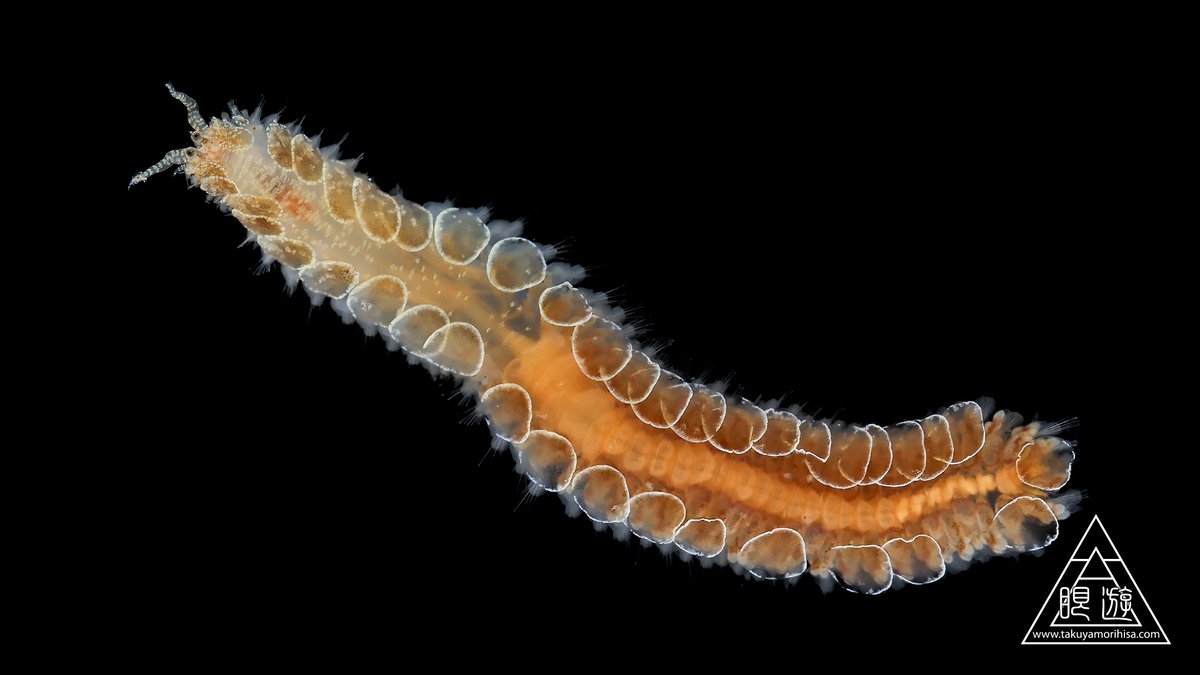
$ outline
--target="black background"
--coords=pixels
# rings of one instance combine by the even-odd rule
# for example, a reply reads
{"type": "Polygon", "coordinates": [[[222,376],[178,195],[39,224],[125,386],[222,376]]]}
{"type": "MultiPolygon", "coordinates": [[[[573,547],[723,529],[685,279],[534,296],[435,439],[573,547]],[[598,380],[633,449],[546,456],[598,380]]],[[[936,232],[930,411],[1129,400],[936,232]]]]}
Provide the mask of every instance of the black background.
{"type": "Polygon", "coordinates": [[[1182,614],[1173,606],[1182,526],[1167,456],[1181,452],[1158,380],[1175,369],[1174,331],[1162,322],[1180,307],[1165,294],[1179,274],[1162,263],[1160,195],[1171,191],[1142,152],[1149,129],[1132,111],[1149,95],[1118,58],[987,59],[966,65],[933,55],[927,64],[844,66],[839,58],[769,52],[665,51],[651,59],[572,51],[568,45],[483,44],[460,54],[457,39],[409,36],[368,59],[334,52],[302,63],[240,52],[209,61],[144,58],[105,82],[121,140],[103,175],[129,241],[121,256],[144,282],[138,300],[115,309],[111,328],[122,343],[109,365],[146,394],[129,413],[140,438],[112,460],[121,479],[104,504],[114,552],[148,619],[140,634],[160,645],[204,652],[230,646],[401,659],[412,652],[455,660],[503,648],[548,666],[602,652],[693,667],[765,654],[868,664],[929,648],[954,652],[947,665],[1052,659],[1043,648],[1017,646],[1093,513],[1101,516],[1170,637],[1181,631],[1182,614]],[[563,259],[589,267],[588,287],[613,292],[681,374],[732,381],[731,389],[859,422],[909,419],[958,400],[991,395],[1001,407],[1050,421],[1077,417],[1078,458],[1071,485],[1088,496],[1045,555],[992,560],[934,584],[871,597],[822,592],[807,577],[794,586],[749,581],[597,533],[586,519],[568,519],[554,496],[529,500],[507,454],[489,453],[489,436],[447,381],[437,381],[299,294],[288,297],[279,273],[256,274],[259,257],[239,226],[170,174],[125,192],[128,177],[188,140],[184,111],[162,88],[168,79],[215,115],[229,99],[304,119],[304,129],[335,141],[384,187],[399,184],[409,199],[492,206],[494,217],[525,220],[527,237],[563,245],[563,259]]]}

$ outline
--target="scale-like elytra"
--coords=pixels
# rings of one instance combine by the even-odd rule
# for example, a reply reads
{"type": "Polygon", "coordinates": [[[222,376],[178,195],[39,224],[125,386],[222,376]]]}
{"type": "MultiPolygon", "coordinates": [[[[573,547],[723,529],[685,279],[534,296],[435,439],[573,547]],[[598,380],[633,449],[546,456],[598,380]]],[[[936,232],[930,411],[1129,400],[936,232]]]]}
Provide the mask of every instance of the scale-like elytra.
{"type": "Polygon", "coordinates": [[[273,259],[290,268],[301,268],[313,263],[314,253],[312,247],[302,241],[278,236],[261,236],[257,241],[264,254],[268,257],[273,259]]]}
{"type": "Polygon", "coordinates": [[[625,315],[602,295],[578,287],[580,269],[553,259],[553,250],[522,237],[520,224],[488,220],[487,211],[416,203],[354,171],[356,165],[276,116],[240,111],[205,122],[192,98],[170,90],[187,108],[192,142],[132,177],[131,186],[176,166],[258,244],[266,263],[278,263],[290,286],[301,282],[317,304],[329,297],[335,310],[441,377],[454,378],[478,408],[499,444],[509,444],[529,482],[578,506],[589,518],[681,554],[730,565],[753,578],[788,580],[806,573],[868,595],[897,585],[931,583],[944,577],[948,564],[1041,549],[1057,538],[1059,522],[1078,504],[1078,493],[1062,492],[1071,474],[1075,445],[1050,435],[1051,429],[974,400],[956,403],[931,414],[921,401],[919,419],[855,423],[822,418],[775,402],[765,406],[692,379],[668,367],[670,355],[650,352],[620,320],[625,315]]]}
{"type": "Polygon", "coordinates": [[[536,286],[545,278],[547,266],[541,251],[532,241],[518,237],[510,237],[496,242],[490,250],[487,261],[487,271],[490,282],[498,289],[509,292],[516,292],[536,286]]]}
{"type": "Polygon", "coordinates": [[[399,313],[405,309],[407,301],[407,287],[403,280],[393,275],[383,274],[367,280],[354,287],[347,299],[348,309],[356,319],[368,325],[389,326],[399,313]]]}
{"type": "Polygon", "coordinates": [[[922,534],[908,539],[898,538],[886,542],[883,547],[887,553],[895,575],[910,583],[917,584],[926,584],[940,579],[947,572],[942,550],[937,541],[928,535],[922,534]]]}
{"type": "Polygon", "coordinates": [[[774,457],[786,456],[797,449],[800,438],[800,421],[794,414],[787,411],[780,411],[772,410],[766,413],[767,425],[763,436],[753,444],[755,451],[763,455],[774,457]]]}
{"type": "Polygon", "coordinates": [[[1073,447],[1067,442],[1055,437],[1050,436],[1036,439],[1025,444],[1020,451],[1016,463],[1017,473],[1022,482],[1031,487],[1048,491],[1060,490],[1069,480],[1074,454],[1073,447]]]}
{"type": "Polygon", "coordinates": [[[279,168],[286,169],[293,169],[292,135],[288,129],[282,125],[272,122],[267,126],[267,152],[279,168]]]}
{"type": "Polygon", "coordinates": [[[687,510],[681,499],[669,493],[652,491],[639,494],[629,500],[629,508],[628,523],[632,532],[636,535],[655,543],[664,544],[670,543],[674,540],[676,531],[683,523],[687,510]]]}
{"type": "Polygon", "coordinates": [[[400,228],[394,241],[401,249],[411,252],[420,251],[430,244],[433,234],[433,225],[430,211],[423,206],[414,204],[401,199],[396,199],[400,228]]]}
{"type": "Polygon", "coordinates": [[[623,521],[628,517],[630,499],[626,479],[620,471],[610,466],[600,465],[590,467],[579,472],[573,481],[572,492],[578,505],[589,518],[602,523],[610,523],[623,521]]]}
{"type": "Polygon", "coordinates": [[[992,531],[1011,548],[1020,551],[1034,551],[1049,545],[1057,538],[1059,529],[1057,519],[1052,509],[1040,498],[1024,495],[1011,500],[996,512],[992,525],[992,531]]]}
{"type": "Polygon", "coordinates": [[[479,330],[468,322],[453,322],[440,327],[429,336],[422,347],[422,353],[429,360],[439,366],[457,375],[468,376],[477,374],[482,367],[485,355],[485,346],[479,330]]]}
{"type": "Polygon", "coordinates": [[[632,348],[631,343],[617,324],[598,317],[594,317],[588,321],[575,327],[572,333],[571,344],[573,353],[580,369],[588,378],[600,381],[608,380],[617,374],[628,364],[632,357],[632,348]]]}
{"type": "MultiPolygon", "coordinates": [[[[273,236],[281,234],[283,230],[281,225],[278,219],[265,216],[248,214],[234,207],[231,214],[251,233],[257,235],[268,235],[273,236]]],[[[240,195],[233,195],[230,197],[235,197],[240,195]]]]}
{"type": "Polygon", "coordinates": [[[808,469],[817,480],[830,487],[841,489],[851,488],[864,483],[872,452],[873,438],[866,428],[838,423],[830,426],[830,454],[823,460],[810,456],[806,458],[808,469]]]}
{"type": "Polygon", "coordinates": [[[523,443],[531,432],[532,418],[532,401],[527,391],[519,385],[510,383],[503,383],[490,388],[482,395],[480,408],[487,417],[496,435],[503,440],[515,443],[523,443]]]}
{"type": "Polygon", "coordinates": [[[981,406],[976,402],[970,401],[955,404],[949,407],[944,413],[949,425],[955,452],[954,463],[958,464],[967,461],[976,455],[982,448],[986,435],[984,414],[981,406]]]}
{"type": "Polygon", "coordinates": [[[680,437],[693,442],[709,442],[724,423],[727,411],[725,396],[702,385],[692,386],[692,395],[681,417],[672,427],[680,437]]]}
{"type": "MultiPolygon", "coordinates": [[[[410,308],[400,313],[388,327],[391,337],[398,342],[401,346],[414,353],[422,355],[427,342],[437,331],[450,323],[449,318],[444,310],[434,305],[422,304],[410,308]]],[[[441,345],[434,345],[435,349],[441,345]]]]}
{"type": "Polygon", "coordinates": [[[236,194],[228,197],[225,201],[230,208],[249,215],[275,218],[280,215],[281,209],[276,201],[267,197],[256,195],[236,194]]]}
{"type": "Polygon", "coordinates": [[[755,536],[743,545],[737,556],[738,563],[742,565],[754,576],[767,579],[783,579],[799,576],[807,569],[807,558],[805,541],[800,533],[789,528],[778,528],[755,536]]]}
{"type": "Polygon", "coordinates": [[[920,479],[924,481],[929,481],[943,474],[954,461],[954,445],[948,420],[945,416],[938,414],[927,416],[921,423],[924,434],[924,445],[926,453],[926,465],[920,479]]]}
{"type": "Polygon", "coordinates": [[[434,242],[437,250],[449,265],[467,265],[476,260],[487,245],[490,238],[490,230],[477,215],[469,211],[456,208],[447,208],[439,213],[434,224],[434,242]]]}
{"type": "Polygon", "coordinates": [[[355,222],[358,215],[355,204],[354,193],[355,179],[353,171],[345,162],[336,161],[328,163],[328,170],[324,178],[326,203],[331,215],[340,222],[346,224],[355,222]]]}
{"type": "Polygon", "coordinates": [[[689,554],[707,558],[712,558],[720,554],[725,548],[727,536],[727,529],[723,520],[708,518],[696,518],[688,521],[675,532],[675,543],[683,551],[689,554]]]}
{"type": "Polygon", "coordinates": [[[891,441],[886,429],[876,424],[870,424],[865,427],[867,432],[871,437],[871,453],[865,475],[862,484],[876,484],[889,472],[893,459],[891,441]]]}
{"type": "Polygon", "coordinates": [[[803,455],[823,462],[827,460],[832,450],[831,430],[827,422],[810,419],[801,420],[799,427],[799,436],[797,444],[797,451],[803,455]]]}
{"type": "Polygon", "coordinates": [[[661,371],[647,398],[633,405],[634,413],[639,419],[647,424],[660,429],[670,428],[681,419],[693,395],[693,387],[673,372],[661,371]]]}
{"type": "Polygon", "coordinates": [[[658,381],[662,373],[660,366],[652,361],[643,353],[635,350],[626,366],[614,376],[605,382],[610,392],[618,401],[628,404],[635,404],[643,402],[651,393],[658,381]]]}
{"type": "Polygon", "coordinates": [[[358,280],[359,276],[357,271],[351,264],[335,261],[318,261],[300,269],[300,279],[310,291],[334,298],[340,298],[346,295],[358,280]]]}
{"type": "Polygon", "coordinates": [[[386,194],[364,177],[357,177],[350,184],[350,197],[349,210],[351,220],[356,216],[361,225],[363,233],[372,241],[379,244],[385,244],[394,240],[400,232],[400,215],[399,208],[394,198],[386,194]]]}
{"type": "Polygon", "coordinates": [[[924,443],[924,432],[921,424],[911,421],[905,421],[892,426],[886,429],[890,443],[892,459],[890,467],[878,481],[880,485],[891,487],[901,487],[907,485],[920,478],[926,467],[926,453],[924,443]]]}
{"type": "Polygon", "coordinates": [[[519,461],[530,478],[535,484],[550,492],[558,492],[564,490],[571,484],[577,464],[577,456],[571,443],[564,437],[559,434],[544,430],[535,430],[527,433],[524,439],[515,443],[519,461]]]}
{"type": "Polygon", "coordinates": [[[869,595],[874,595],[889,589],[892,582],[893,570],[889,555],[883,547],[876,545],[847,545],[834,547],[832,551],[832,568],[834,576],[850,590],[869,595]]]}
{"type": "Polygon", "coordinates": [[[589,320],[592,315],[590,306],[583,294],[572,286],[568,281],[543,290],[539,298],[539,307],[542,317],[546,322],[556,326],[577,326],[589,320]]]}
{"type": "Polygon", "coordinates": [[[710,437],[710,443],[721,451],[734,454],[745,454],[766,432],[768,420],[766,414],[762,409],[748,401],[743,400],[736,403],[727,405],[723,421],[710,437]]]}
{"type": "Polygon", "coordinates": [[[301,182],[311,184],[320,182],[324,174],[324,159],[319,151],[307,136],[300,134],[292,138],[292,155],[295,174],[301,182]]]}

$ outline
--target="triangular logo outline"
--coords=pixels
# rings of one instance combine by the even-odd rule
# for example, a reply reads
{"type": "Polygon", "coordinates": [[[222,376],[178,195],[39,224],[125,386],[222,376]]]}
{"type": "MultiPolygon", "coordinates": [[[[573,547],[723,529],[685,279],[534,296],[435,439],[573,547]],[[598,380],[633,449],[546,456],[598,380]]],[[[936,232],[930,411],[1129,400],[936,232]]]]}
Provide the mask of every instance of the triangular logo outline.
{"type": "MultiPolygon", "coordinates": [[[[1094,515],[1020,644],[1171,644],[1166,634],[1099,517],[1094,515]],[[1130,616],[1127,623],[1097,623],[1086,613],[1075,614],[1076,608],[1069,608],[1068,616],[1061,623],[1062,614],[1056,609],[1054,619],[1043,625],[1039,636],[1033,637],[1034,632],[1054,600],[1065,600],[1070,605],[1069,593],[1073,593],[1082,581],[1111,583],[1121,588],[1121,583],[1114,573],[1117,568],[1123,573],[1151,621],[1147,623],[1130,602],[1127,612],[1130,616]],[[1048,639],[1043,633],[1084,629],[1093,632],[1135,628],[1157,629],[1157,638],[1133,637],[1092,641],[1080,638],[1048,639]],[[1094,528],[1097,528],[1107,546],[1107,554],[1101,552],[1101,547],[1093,544],[1091,551],[1081,556],[1080,551],[1089,540],[1094,528]],[[1083,563],[1070,586],[1063,586],[1064,579],[1075,563],[1083,563]],[[1096,561],[1108,577],[1085,576],[1085,572],[1096,569],[1096,561]],[[1090,623],[1075,623],[1077,616],[1084,616],[1090,623]]],[[[1108,606],[1102,605],[1102,613],[1108,606]]]]}

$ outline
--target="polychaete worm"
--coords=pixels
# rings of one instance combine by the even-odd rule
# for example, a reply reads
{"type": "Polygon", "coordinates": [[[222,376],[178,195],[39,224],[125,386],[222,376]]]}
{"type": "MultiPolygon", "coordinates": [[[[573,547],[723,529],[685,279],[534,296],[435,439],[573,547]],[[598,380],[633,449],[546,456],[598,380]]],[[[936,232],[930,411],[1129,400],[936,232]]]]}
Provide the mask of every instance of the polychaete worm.
{"type": "Polygon", "coordinates": [[[171,95],[185,105],[193,142],[132,177],[130,187],[173,167],[243,225],[269,264],[277,262],[291,289],[301,283],[316,305],[328,299],[336,313],[437,373],[454,377],[476,404],[498,443],[507,446],[535,489],[558,493],[570,511],[683,556],[731,566],[737,572],[764,579],[793,579],[809,571],[826,589],[837,583],[854,592],[876,594],[900,584],[926,584],[942,578],[948,568],[991,556],[1037,550],[1051,543],[1080,495],[1064,491],[1074,457],[1073,444],[1053,436],[1062,426],[1024,422],[1012,412],[992,412],[989,400],[956,403],[920,419],[884,424],[852,424],[805,415],[799,408],[757,404],[670,371],[620,324],[624,314],[602,295],[577,287],[582,269],[554,260],[555,250],[522,237],[520,223],[489,219],[486,210],[417,203],[381,189],[336,152],[276,116],[236,109],[205,122],[193,99],[167,85],[171,95]]]}

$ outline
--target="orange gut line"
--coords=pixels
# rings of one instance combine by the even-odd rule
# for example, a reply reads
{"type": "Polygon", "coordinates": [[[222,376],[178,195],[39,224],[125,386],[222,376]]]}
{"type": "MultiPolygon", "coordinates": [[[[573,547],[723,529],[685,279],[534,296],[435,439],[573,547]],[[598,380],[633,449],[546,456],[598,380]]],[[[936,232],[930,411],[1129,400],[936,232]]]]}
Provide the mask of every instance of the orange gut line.
{"type": "Polygon", "coordinates": [[[504,380],[522,385],[532,397],[536,426],[552,429],[572,440],[580,463],[577,471],[592,465],[611,465],[626,475],[631,495],[648,490],[665,490],[683,499],[689,517],[729,517],[728,510],[744,515],[745,527],[730,526],[728,549],[734,550],[751,535],[777,527],[790,527],[805,533],[827,532],[839,544],[881,544],[895,537],[910,537],[927,532],[923,521],[957,501],[975,501],[991,493],[1043,496],[1047,493],[1022,484],[1011,461],[1016,455],[1011,442],[999,448],[1003,414],[989,424],[989,442],[975,458],[929,481],[916,481],[904,487],[861,486],[843,490],[826,486],[813,479],[801,456],[765,457],[752,451],[740,455],[724,453],[705,443],[689,443],[669,429],[658,429],[640,421],[629,406],[616,401],[602,384],[583,376],[572,357],[568,332],[544,329],[539,340],[521,351],[504,372],[504,380]]]}

